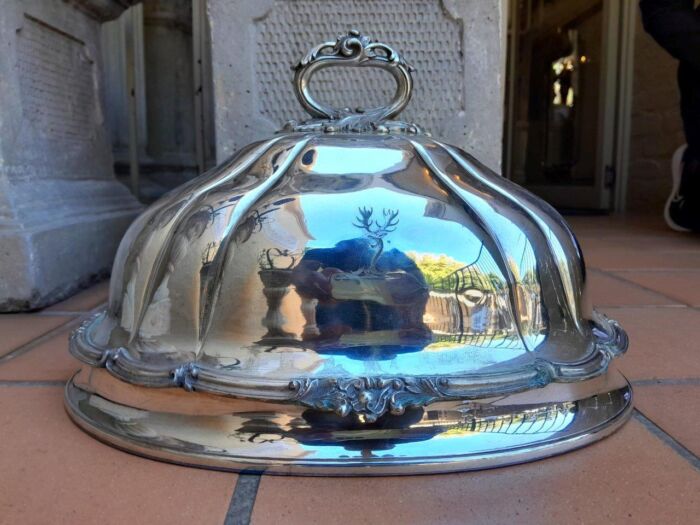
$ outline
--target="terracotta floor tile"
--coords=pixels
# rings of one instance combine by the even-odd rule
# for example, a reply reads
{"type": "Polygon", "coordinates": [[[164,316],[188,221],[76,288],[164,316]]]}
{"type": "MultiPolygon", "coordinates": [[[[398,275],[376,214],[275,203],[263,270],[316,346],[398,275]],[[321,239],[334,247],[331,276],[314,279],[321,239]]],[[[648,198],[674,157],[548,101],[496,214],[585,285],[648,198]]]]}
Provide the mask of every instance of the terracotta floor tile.
{"type": "Polygon", "coordinates": [[[654,248],[644,249],[633,248],[621,246],[622,247],[597,247],[583,250],[584,257],[587,267],[613,271],[617,270],[680,269],[700,269],[700,250],[694,251],[679,251],[675,252],[663,251],[654,248]]]}
{"type": "Polygon", "coordinates": [[[61,302],[55,304],[45,309],[45,311],[59,311],[82,312],[88,311],[102,303],[107,301],[109,292],[109,280],[99,283],[61,302]]]}
{"type": "Polygon", "coordinates": [[[634,390],[636,407],[649,419],[684,446],[696,455],[700,456],[700,407],[700,380],[697,385],[667,385],[635,386],[634,390]]]}
{"type": "Polygon", "coordinates": [[[588,270],[588,283],[591,300],[595,306],[634,306],[657,305],[667,305],[678,304],[678,302],[657,293],[645,290],[638,286],[632,283],[627,283],[614,277],[598,271],[592,270],[588,270]]]}
{"type": "Polygon", "coordinates": [[[0,522],[10,524],[68,524],[101,523],[194,524],[223,523],[236,479],[233,474],[182,467],[144,459],[111,448],[86,435],[69,420],[62,407],[62,387],[1,387],[0,392],[0,501],[0,522]]]}
{"type": "Polygon", "coordinates": [[[20,380],[29,381],[52,380],[68,380],[81,364],[68,353],[68,338],[71,330],[66,330],[15,358],[0,363],[0,380],[20,380]]]}
{"type": "Polygon", "coordinates": [[[655,218],[651,223],[646,218],[574,217],[573,227],[581,246],[588,267],[608,270],[651,269],[700,268],[700,236],[681,234],[670,230],[655,218]]]}
{"type": "Polygon", "coordinates": [[[578,237],[578,240],[585,256],[589,250],[631,250],[635,250],[661,252],[670,256],[680,253],[696,253],[700,252],[700,238],[693,236],[645,235],[627,235],[627,232],[621,231],[620,236],[614,238],[592,234],[578,237]]]}
{"type": "Polygon", "coordinates": [[[41,316],[34,314],[0,314],[0,356],[4,355],[16,348],[42,335],[50,330],[70,321],[73,317],[63,316],[41,316]]]}
{"type": "Polygon", "coordinates": [[[662,293],[667,296],[689,305],[694,306],[700,306],[700,271],[683,271],[679,270],[670,272],[658,271],[640,271],[620,272],[616,274],[625,279],[639,284],[643,286],[662,293]]]}
{"type": "Polygon", "coordinates": [[[665,224],[661,216],[649,215],[625,214],[627,215],[572,216],[564,216],[566,220],[572,228],[577,236],[593,235],[597,237],[619,237],[661,235],[671,237],[681,237],[686,235],[670,230],[665,224]]]}
{"type": "Polygon", "coordinates": [[[605,313],[618,321],[627,332],[630,339],[630,346],[627,354],[618,361],[620,370],[630,379],[679,378],[700,377],[700,311],[684,307],[650,308],[626,307],[622,308],[606,308],[605,313]]]}
{"type": "Polygon", "coordinates": [[[280,523],[290,524],[403,523],[477,524],[482,523],[554,524],[569,523],[659,523],[663,516],[663,523],[691,523],[700,512],[700,473],[636,421],[630,421],[621,431],[600,443],[565,455],[529,464],[472,473],[396,478],[287,478],[263,477],[253,513],[253,524],[280,523]]]}

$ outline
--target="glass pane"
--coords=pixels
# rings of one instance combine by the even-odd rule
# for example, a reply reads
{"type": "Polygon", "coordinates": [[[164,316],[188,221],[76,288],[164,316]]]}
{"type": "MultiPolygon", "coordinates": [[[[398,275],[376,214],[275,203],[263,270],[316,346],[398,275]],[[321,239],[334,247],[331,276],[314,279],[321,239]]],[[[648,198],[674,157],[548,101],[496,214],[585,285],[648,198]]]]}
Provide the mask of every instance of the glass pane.
{"type": "Polygon", "coordinates": [[[516,37],[519,45],[515,85],[515,109],[516,123],[513,153],[513,177],[517,182],[527,185],[593,185],[596,176],[601,76],[603,21],[601,1],[573,2],[569,4],[564,0],[542,0],[538,2],[521,2],[521,10],[527,8],[528,24],[519,24],[516,37]]]}

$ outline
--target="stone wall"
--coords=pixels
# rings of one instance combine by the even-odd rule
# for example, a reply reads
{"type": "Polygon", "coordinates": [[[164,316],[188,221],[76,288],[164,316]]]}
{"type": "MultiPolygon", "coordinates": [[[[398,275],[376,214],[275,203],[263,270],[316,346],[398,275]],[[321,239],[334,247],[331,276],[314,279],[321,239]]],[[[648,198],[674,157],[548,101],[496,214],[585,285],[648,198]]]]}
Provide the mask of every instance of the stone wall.
{"type": "Polygon", "coordinates": [[[201,16],[193,20],[193,9],[203,12],[200,0],[143,0],[120,17],[102,26],[104,91],[108,109],[107,119],[111,132],[117,177],[129,186],[131,175],[129,140],[130,130],[136,134],[139,175],[139,198],[144,202],[151,202],[167,191],[187,181],[214,164],[211,93],[208,52],[208,30],[201,16]],[[131,108],[131,90],[127,84],[129,73],[133,74],[134,100],[131,108]],[[130,128],[130,108],[136,123],[135,130],[130,128]],[[199,43],[198,62],[194,57],[195,43],[199,43]],[[198,100],[202,107],[200,114],[197,109],[198,100]]]}
{"type": "Polygon", "coordinates": [[[189,169],[194,176],[196,171],[194,124],[194,93],[192,51],[192,6],[190,0],[148,0],[143,2],[144,16],[144,57],[146,74],[145,83],[148,129],[147,152],[154,164],[179,170],[189,169]]]}
{"type": "Polygon", "coordinates": [[[670,162],[673,152],[681,145],[685,143],[680,116],[679,103],[680,98],[676,81],[677,61],[668,55],[644,30],[638,15],[635,36],[635,46],[633,92],[630,132],[630,155],[627,188],[627,211],[661,212],[671,188],[670,162]]]}
{"type": "Polygon", "coordinates": [[[35,0],[1,0],[0,5],[0,39],[3,49],[0,62],[0,312],[38,308],[66,297],[109,272],[116,249],[123,233],[140,209],[139,204],[113,176],[110,142],[104,123],[100,86],[99,31],[101,14],[118,12],[124,8],[123,3],[109,0],[76,0],[70,3],[35,0]]]}
{"type": "MultiPolygon", "coordinates": [[[[218,160],[222,161],[247,143],[271,135],[288,119],[308,119],[294,97],[290,68],[311,48],[353,28],[395,47],[414,68],[414,98],[400,118],[427,128],[435,135],[464,148],[493,169],[500,171],[502,144],[506,0],[263,0],[209,0],[208,5],[212,37],[212,67],[218,160]]],[[[312,88],[320,99],[341,107],[365,107],[389,102],[393,91],[393,79],[379,71],[351,71],[334,68],[315,75],[312,88]]]]}

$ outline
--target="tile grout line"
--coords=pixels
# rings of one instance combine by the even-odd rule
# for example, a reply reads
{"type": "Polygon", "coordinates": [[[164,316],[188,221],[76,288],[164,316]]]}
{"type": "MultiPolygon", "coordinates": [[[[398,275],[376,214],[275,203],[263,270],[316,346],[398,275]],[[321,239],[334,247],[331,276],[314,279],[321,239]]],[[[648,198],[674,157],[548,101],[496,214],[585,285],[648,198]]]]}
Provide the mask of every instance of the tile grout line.
{"type": "MultiPolygon", "coordinates": [[[[633,281],[627,279],[609,271],[596,269],[599,272],[605,274],[605,275],[622,283],[636,287],[644,291],[653,293],[659,295],[668,300],[673,301],[675,305],[679,305],[691,309],[697,309],[694,306],[684,302],[674,297],[672,297],[664,293],[645,286],[633,281]]],[[[636,307],[634,306],[620,306],[623,307],[636,307]]],[[[673,305],[664,305],[668,307],[673,305]]]]}
{"type": "Polygon", "coordinates": [[[631,381],[632,386],[637,386],[641,387],[650,386],[700,386],[700,378],[696,378],[674,378],[644,379],[631,381]]]}
{"type": "Polygon", "coordinates": [[[5,387],[54,387],[58,386],[65,387],[65,381],[59,380],[0,380],[0,388],[5,387]]]}
{"type": "Polygon", "coordinates": [[[224,521],[224,525],[248,525],[251,519],[261,479],[261,474],[247,474],[241,473],[238,477],[229,505],[224,521]]]}
{"type": "Polygon", "coordinates": [[[700,269],[689,267],[685,268],[671,267],[666,268],[664,267],[617,267],[591,266],[587,266],[587,268],[603,272],[635,273],[636,272],[659,273],[663,272],[674,273],[696,273],[700,272],[700,269]]]}
{"type": "MultiPolygon", "coordinates": [[[[616,273],[608,272],[603,272],[608,276],[628,284],[633,285],[643,290],[655,293],[665,298],[675,302],[675,306],[683,306],[700,312],[700,305],[690,304],[678,298],[671,296],[664,292],[650,288],[634,281],[628,279],[616,273]]],[[[628,273],[632,273],[631,269],[628,273]]],[[[660,273],[663,270],[659,270],[660,273]]]]}
{"type": "Polygon", "coordinates": [[[0,365],[5,363],[28,352],[48,340],[59,334],[68,330],[80,322],[81,318],[74,318],[58,326],[23,344],[0,357],[0,365]]]}
{"type": "Polygon", "coordinates": [[[34,315],[43,317],[62,316],[83,316],[89,313],[89,309],[88,311],[79,310],[81,311],[59,310],[53,310],[51,311],[45,310],[41,311],[35,312],[30,312],[29,315],[34,315]]]}
{"type": "Polygon", "coordinates": [[[637,420],[652,434],[675,452],[696,469],[700,471],[700,458],[697,456],[655,423],[644,415],[638,408],[634,408],[633,413],[633,417],[637,420]]]}
{"type": "Polygon", "coordinates": [[[660,304],[656,305],[648,304],[633,304],[623,305],[601,304],[594,304],[594,308],[599,309],[669,309],[695,309],[695,307],[690,307],[686,305],[682,304],[660,304]]]}
{"type": "Polygon", "coordinates": [[[665,293],[642,285],[636,282],[627,279],[615,273],[611,269],[610,271],[597,268],[587,268],[587,271],[591,271],[606,276],[624,284],[637,288],[648,293],[652,293],[658,295],[667,300],[672,301],[672,304],[662,305],[649,305],[645,304],[625,305],[595,305],[595,308],[613,309],[618,308],[683,308],[700,312],[700,306],[692,305],[670,296],[665,293]]]}
{"type": "Polygon", "coordinates": [[[649,267],[645,268],[621,268],[617,269],[613,268],[608,268],[599,271],[604,271],[624,273],[646,272],[649,273],[659,273],[663,272],[670,273],[700,273],[700,269],[696,268],[670,268],[649,267]]]}
{"type": "Polygon", "coordinates": [[[5,363],[30,351],[43,343],[65,331],[69,330],[78,326],[89,316],[97,312],[104,307],[106,303],[102,303],[80,317],[73,318],[62,324],[54,328],[23,344],[0,357],[0,366],[5,363]]]}

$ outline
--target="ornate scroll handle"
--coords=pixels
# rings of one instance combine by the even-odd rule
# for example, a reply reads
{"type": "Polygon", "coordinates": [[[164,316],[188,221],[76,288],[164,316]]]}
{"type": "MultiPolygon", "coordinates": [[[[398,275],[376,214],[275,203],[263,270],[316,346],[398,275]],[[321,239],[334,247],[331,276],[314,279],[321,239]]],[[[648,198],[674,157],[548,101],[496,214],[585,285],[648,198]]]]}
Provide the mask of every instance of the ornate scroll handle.
{"type": "Polygon", "coordinates": [[[322,104],[313,98],[309,91],[309,83],[314,72],[331,66],[352,67],[377,67],[387,70],[394,78],[397,84],[395,95],[389,105],[361,111],[364,118],[377,122],[394,117],[402,111],[410,100],[412,93],[412,81],[411,72],[413,68],[394,50],[386,44],[376,42],[352,29],[347,35],[341,36],[334,42],[326,42],[312,49],[295,67],[294,84],[297,98],[308,113],[315,117],[334,120],[356,114],[347,108],[335,109],[322,104]]]}

